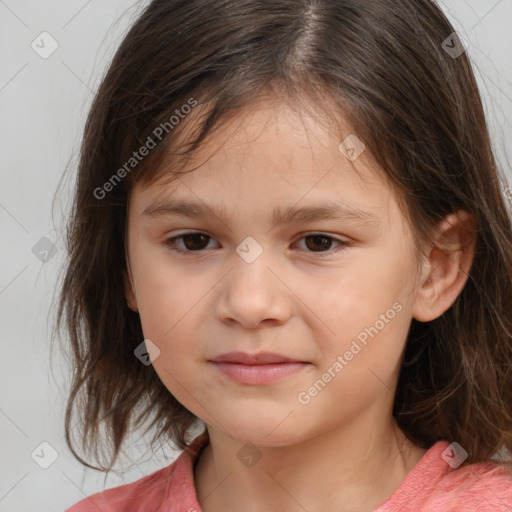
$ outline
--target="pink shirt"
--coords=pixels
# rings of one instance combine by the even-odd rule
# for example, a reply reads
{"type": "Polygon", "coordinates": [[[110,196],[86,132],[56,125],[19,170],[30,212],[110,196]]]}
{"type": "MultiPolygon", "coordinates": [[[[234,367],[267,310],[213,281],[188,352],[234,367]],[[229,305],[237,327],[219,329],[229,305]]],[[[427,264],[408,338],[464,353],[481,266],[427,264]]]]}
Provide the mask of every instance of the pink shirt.
{"type": "MultiPolygon", "coordinates": [[[[441,456],[442,452],[450,444],[445,441],[438,441],[428,450],[395,491],[375,512],[512,512],[512,477],[500,472],[494,475],[486,474],[492,464],[478,464],[452,469],[441,456]]],[[[132,483],[109,489],[86,498],[64,512],[202,512],[197,500],[194,485],[194,464],[208,441],[208,436],[204,434],[195,438],[189,447],[170,465],[132,483]]]]}

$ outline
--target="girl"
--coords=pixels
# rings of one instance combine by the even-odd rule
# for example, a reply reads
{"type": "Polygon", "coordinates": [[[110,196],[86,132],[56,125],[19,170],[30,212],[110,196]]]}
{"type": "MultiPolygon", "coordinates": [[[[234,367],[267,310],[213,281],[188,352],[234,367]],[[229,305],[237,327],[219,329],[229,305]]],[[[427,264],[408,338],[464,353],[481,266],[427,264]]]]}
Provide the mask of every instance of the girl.
{"type": "Polygon", "coordinates": [[[144,424],[155,433],[151,443],[172,441],[183,451],[175,462],[135,482],[98,493],[69,508],[68,512],[113,511],[209,512],[254,511],[490,511],[512,511],[512,225],[475,78],[462,41],[434,1],[290,0],[152,0],[124,39],[98,91],[86,125],[68,239],[69,261],[62,286],[58,323],[67,327],[73,355],[74,376],[66,413],[67,443],[84,465],[109,472],[128,433],[144,424]],[[82,445],[96,465],[80,456],[70,435],[76,412],[82,428],[82,445]],[[193,438],[190,434],[199,421],[205,431],[193,438]],[[101,444],[100,427],[109,442],[101,444]]]}

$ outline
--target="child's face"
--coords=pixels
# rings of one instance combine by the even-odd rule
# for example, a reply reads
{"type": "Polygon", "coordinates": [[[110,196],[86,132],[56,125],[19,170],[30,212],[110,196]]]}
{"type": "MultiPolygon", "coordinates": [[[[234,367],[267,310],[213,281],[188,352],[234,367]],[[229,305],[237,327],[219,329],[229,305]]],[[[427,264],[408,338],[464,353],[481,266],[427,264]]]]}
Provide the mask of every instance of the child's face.
{"type": "MultiPolygon", "coordinates": [[[[391,421],[391,408],[404,344],[415,306],[417,270],[413,238],[389,186],[369,166],[368,150],[352,163],[338,148],[340,142],[310,118],[300,117],[283,105],[251,113],[238,122],[218,130],[193,164],[202,166],[173,183],[134,189],[129,208],[129,256],[135,292],[135,297],[127,286],[127,296],[140,314],[144,335],[161,350],[152,365],[167,388],[184,406],[206,422],[239,441],[265,445],[293,444],[339,427],[356,429],[382,420],[391,421]],[[236,381],[209,360],[234,351],[250,353],[269,352],[303,362],[292,373],[260,384],[236,381]],[[365,212],[365,219],[352,214],[345,217],[273,222],[274,210],[321,208],[337,202],[365,212]],[[143,215],[144,209],[166,200],[177,202],[187,201],[216,208],[217,215],[196,217],[165,214],[143,215]],[[194,231],[208,236],[176,239],[175,246],[189,253],[176,253],[166,240],[194,231]],[[225,140],[223,147],[206,161],[225,140]]],[[[258,371],[248,368],[249,380],[264,373],[261,366],[258,371]]],[[[279,372],[292,367],[281,365],[279,372]]]]}

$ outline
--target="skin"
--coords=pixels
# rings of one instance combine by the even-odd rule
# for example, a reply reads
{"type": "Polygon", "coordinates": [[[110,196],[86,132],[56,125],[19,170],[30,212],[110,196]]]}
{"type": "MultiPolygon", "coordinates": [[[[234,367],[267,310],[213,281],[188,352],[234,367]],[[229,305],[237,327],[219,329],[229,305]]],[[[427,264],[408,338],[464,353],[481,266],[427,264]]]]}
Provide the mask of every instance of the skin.
{"type": "Polygon", "coordinates": [[[450,252],[425,244],[425,257],[419,267],[412,234],[392,192],[367,150],[352,163],[338,150],[340,140],[322,124],[278,101],[250,111],[219,128],[196,155],[194,171],[170,183],[156,182],[146,188],[136,185],[129,203],[126,296],[129,307],[139,312],[144,333],[161,351],[152,355],[154,369],[170,392],[209,427],[210,442],[198,461],[194,476],[198,499],[204,512],[222,511],[371,511],[388,498],[426,451],[410,443],[396,426],[391,413],[400,365],[411,318],[427,322],[446,312],[463,288],[472,259],[474,242],[469,233],[474,221],[465,211],[446,219],[439,227],[438,242],[450,243],[450,252]],[[207,360],[228,351],[273,352],[310,363],[299,372],[270,384],[258,386],[236,383],[225,376],[207,360]],[[351,218],[275,224],[271,218],[274,207],[321,205],[332,198],[377,217],[373,224],[351,218]],[[298,402],[298,394],[309,389],[350,347],[353,340],[397,303],[402,309],[306,404],[298,402]],[[171,198],[222,206],[222,212],[199,219],[165,215],[145,216],[141,213],[153,202],[171,198]],[[235,250],[250,235],[264,251],[249,264],[235,250]],[[261,457],[253,467],[246,467],[236,454],[247,443],[261,457]],[[192,231],[209,235],[198,240],[178,239],[175,246],[190,252],[178,255],[165,240],[192,231]],[[325,242],[306,237],[312,232],[331,237],[325,242]]]}

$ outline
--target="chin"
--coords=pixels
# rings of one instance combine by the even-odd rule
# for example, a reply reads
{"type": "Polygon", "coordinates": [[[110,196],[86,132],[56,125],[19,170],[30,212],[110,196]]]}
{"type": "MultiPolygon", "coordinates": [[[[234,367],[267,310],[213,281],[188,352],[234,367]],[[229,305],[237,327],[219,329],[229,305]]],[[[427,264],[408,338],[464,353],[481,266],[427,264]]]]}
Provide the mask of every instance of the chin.
{"type": "MultiPolygon", "coordinates": [[[[250,416],[247,417],[237,422],[232,418],[228,421],[223,421],[222,424],[227,430],[226,435],[235,441],[244,444],[250,444],[263,447],[273,447],[286,446],[301,441],[304,436],[304,432],[297,432],[295,427],[291,431],[283,421],[283,417],[256,421],[250,416]]],[[[293,426],[290,423],[289,427],[293,426]]]]}

